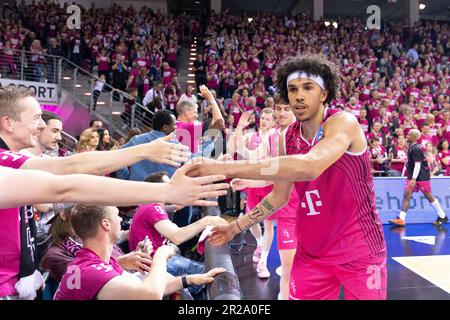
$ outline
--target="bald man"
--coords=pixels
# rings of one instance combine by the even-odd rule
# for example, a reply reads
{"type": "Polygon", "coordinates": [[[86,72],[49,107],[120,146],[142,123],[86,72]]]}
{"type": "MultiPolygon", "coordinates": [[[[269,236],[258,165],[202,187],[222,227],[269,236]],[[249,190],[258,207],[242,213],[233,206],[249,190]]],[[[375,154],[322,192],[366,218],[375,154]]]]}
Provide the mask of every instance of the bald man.
{"type": "Polygon", "coordinates": [[[408,177],[406,181],[405,190],[402,205],[402,209],[397,219],[389,220],[390,223],[402,227],[406,225],[405,219],[412,195],[415,192],[421,191],[436,211],[438,215],[437,219],[432,224],[436,226],[440,226],[449,221],[448,218],[442,209],[438,200],[432,195],[430,181],[430,169],[426,160],[425,156],[417,142],[421,135],[420,131],[416,129],[411,129],[406,137],[409,144],[407,168],[408,177]]]}

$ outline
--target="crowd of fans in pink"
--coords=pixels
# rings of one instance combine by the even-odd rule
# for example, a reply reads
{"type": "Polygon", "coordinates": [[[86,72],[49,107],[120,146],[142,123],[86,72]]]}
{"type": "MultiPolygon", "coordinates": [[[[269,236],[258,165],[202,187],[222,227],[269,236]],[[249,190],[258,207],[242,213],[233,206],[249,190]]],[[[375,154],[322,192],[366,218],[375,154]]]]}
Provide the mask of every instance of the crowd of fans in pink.
{"type": "MultiPolygon", "coordinates": [[[[178,58],[182,37],[197,36],[202,50],[193,65],[197,87],[205,83],[214,94],[226,120],[226,127],[235,128],[243,111],[254,110],[254,127],[258,128],[262,107],[273,107],[273,96],[277,89],[273,85],[274,70],[285,58],[303,52],[322,52],[341,68],[341,88],[337,98],[328,107],[345,109],[357,117],[368,139],[375,175],[401,175],[406,159],[405,137],[410,129],[416,128],[422,131],[420,144],[425,152],[433,173],[450,175],[450,88],[449,56],[450,46],[450,31],[447,24],[435,22],[418,22],[411,28],[403,22],[384,23],[382,30],[368,30],[360,19],[354,18],[336,20],[338,27],[319,21],[315,22],[305,13],[290,18],[262,12],[252,16],[224,13],[211,15],[206,28],[201,30],[200,22],[187,15],[181,15],[174,19],[144,7],[138,11],[131,6],[125,9],[115,4],[108,10],[91,8],[82,12],[82,31],[69,30],[65,23],[67,19],[66,7],[59,7],[47,0],[29,5],[19,4],[17,14],[12,13],[1,23],[0,50],[3,54],[2,64],[10,67],[8,72],[16,72],[14,49],[24,49],[31,52],[36,65],[45,64],[44,53],[62,55],[91,71],[96,69],[99,76],[114,87],[130,93],[133,98],[153,110],[167,108],[176,113],[176,104],[181,99],[191,99],[196,102],[193,86],[188,85],[184,94],[177,78],[178,58]]],[[[39,81],[42,72],[34,72],[39,81]]]]}
{"type": "Polygon", "coordinates": [[[413,127],[421,130],[422,136],[419,142],[426,154],[434,174],[444,173],[450,175],[448,143],[450,139],[450,75],[449,70],[450,32],[448,25],[435,22],[418,22],[410,29],[406,23],[388,23],[380,30],[368,30],[362,21],[355,18],[337,20],[338,27],[326,26],[324,21],[314,22],[308,15],[299,15],[293,18],[283,17],[263,13],[250,17],[233,15],[227,12],[219,16],[213,15],[205,32],[204,47],[204,60],[206,71],[202,79],[211,88],[219,91],[219,96],[233,99],[224,106],[226,111],[233,115],[233,124],[236,125],[243,111],[253,109],[257,118],[261,108],[272,104],[269,97],[275,90],[272,79],[276,66],[287,57],[303,52],[324,53],[340,67],[342,83],[338,97],[329,104],[330,108],[341,108],[354,114],[358,119],[368,139],[375,174],[401,175],[407,155],[405,136],[413,127]]]}

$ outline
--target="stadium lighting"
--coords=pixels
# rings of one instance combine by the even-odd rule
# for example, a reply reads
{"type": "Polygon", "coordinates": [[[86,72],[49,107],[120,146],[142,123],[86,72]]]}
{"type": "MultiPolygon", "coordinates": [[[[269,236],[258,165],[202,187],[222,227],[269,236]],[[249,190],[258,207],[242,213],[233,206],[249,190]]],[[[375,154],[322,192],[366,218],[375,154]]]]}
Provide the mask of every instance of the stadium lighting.
{"type": "Polygon", "coordinates": [[[336,30],[338,27],[338,26],[337,22],[333,22],[332,25],[336,30]]]}
{"type": "Polygon", "coordinates": [[[248,18],[248,23],[251,23],[253,20],[253,18],[251,17],[248,18]]]}
{"type": "Polygon", "coordinates": [[[187,80],[187,83],[195,83],[195,81],[193,80],[187,80]]]}
{"type": "Polygon", "coordinates": [[[87,92],[89,93],[84,93],[84,95],[89,96],[91,96],[91,93],[87,92]]]}
{"type": "Polygon", "coordinates": [[[330,22],[329,21],[325,21],[324,23],[326,27],[330,26],[330,22]]]}
{"type": "Polygon", "coordinates": [[[122,113],[118,111],[113,111],[112,114],[115,115],[119,115],[122,113]]]}
{"type": "Polygon", "coordinates": [[[101,101],[97,102],[97,105],[105,105],[105,102],[101,101]]]}
{"type": "Polygon", "coordinates": [[[71,80],[71,77],[68,77],[66,76],[62,78],[65,80],[71,80]]]}
{"type": "Polygon", "coordinates": [[[419,5],[419,9],[421,10],[425,9],[426,5],[422,3],[420,4],[419,5]]]}
{"type": "Polygon", "coordinates": [[[194,57],[188,58],[192,61],[195,61],[197,59],[194,57]]]}
{"type": "Polygon", "coordinates": [[[188,74],[188,77],[195,77],[195,74],[188,74]]]}
{"type": "Polygon", "coordinates": [[[79,88],[82,87],[80,84],[76,84],[75,87],[79,88]]]}

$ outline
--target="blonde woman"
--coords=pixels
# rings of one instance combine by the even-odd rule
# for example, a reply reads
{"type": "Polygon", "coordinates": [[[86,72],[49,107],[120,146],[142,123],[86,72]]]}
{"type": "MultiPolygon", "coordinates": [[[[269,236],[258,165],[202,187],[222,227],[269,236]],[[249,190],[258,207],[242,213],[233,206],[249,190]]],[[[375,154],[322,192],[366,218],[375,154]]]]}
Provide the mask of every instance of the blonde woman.
{"type": "Polygon", "coordinates": [[[37,39],[32,42],[30,50],[31,50],[31,62],[34,66],[34,74],[35,78],[34,81],[40,82],[41,80],[42,71],[42,67],[46,62],[46,61],[43,48],[42,48],[40,40],[37,40],[37,39]]]}
{"type": "Polygon", "coordinates": [[[87,128],[89,129],[84,130],[80,136],[80,140],[77,146],[77,153],[79,153],[93,151],[97,150],[97,149],[99,142],[99,135],[96,129],[91,128],[87,128]]]}

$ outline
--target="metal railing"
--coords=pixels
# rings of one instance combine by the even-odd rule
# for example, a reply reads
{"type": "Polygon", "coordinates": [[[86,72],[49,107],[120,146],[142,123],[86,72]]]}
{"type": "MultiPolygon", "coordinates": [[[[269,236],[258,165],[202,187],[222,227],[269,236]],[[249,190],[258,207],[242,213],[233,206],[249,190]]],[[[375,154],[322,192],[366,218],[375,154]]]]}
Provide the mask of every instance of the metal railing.
{"type": "Polygon", "coordinates": [[[44,54],[41,52],[34,52],[4,48],[0,53],[0,77],[20,80],[25,81],[32,81],[50,83],[56,84],[58,81],[58,73],[57,71],[58,61],[62,57],[44,54]]]}
{"type": "MultiPolygon", "coordinates": [[[[208,300],[242,300],[242,295],[240,287],[239,279],[237,275],[231,258],[228,245],[224,245],[216,247],[210,244],[209,241],[205,241],[205,269],[210,270],[213,268],[220,267],[225,269],[224,273],[215,276],[215,281],[207,286],[208,300]]],[[[220,216],[220,211],[218,207],[206,207],[205,209],[206,215],[213,216],[220,216]]],[[[207,199],[214,201],[215,199],[207,199]]]]}
{"type": "Polygon", "coordinates": [[[0,77],[25,81],[31,81],[58,84],[58,98],[62,96],[62,88],[80,105],[90,111],[90,119],[97,118],[103,121],[113,135],[127,136],[128,129],[137,127],[146,132],[151,126],[154,112],[139,103],[130,103],[131,98],[129,94],[104,83],[102,91],[94,94],[95,84],[103,80],[63,57],[21,50],[9,49],[3,49],[0,53],[0,77]]]}
{"type": "Polygon", "coordinates": [[[59,143],[59,155],[62,156],[69,156],[76,153],[76,149],[78,144],[78,140],[67,133],[63,131],[61,133],[62,140],[59,143]]]}
{"type": "Polygon", "coordinates": [[[65,90],[75,100],[89,110],[91,119],[95,118],[103,121],[108,127],[112,134],[120,135],[125,137],[129,129],[136,127],[146,132],[151,126],[154,112],[136,102],[132,103],[132,98],[127,92],[114,88],[86,70],[81,68],[65,58],[61,58],[59,70],[61,69],[60,88],[65,90]],[[101,91],[95,92],[96,85],[103,81],[103,87],[101,91]]]}

